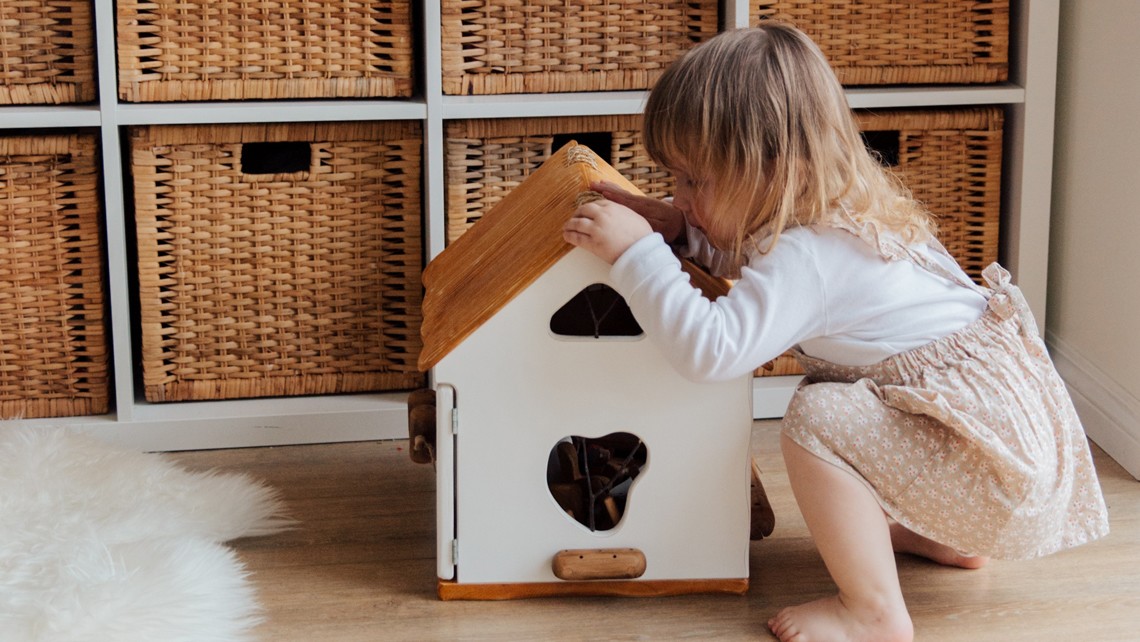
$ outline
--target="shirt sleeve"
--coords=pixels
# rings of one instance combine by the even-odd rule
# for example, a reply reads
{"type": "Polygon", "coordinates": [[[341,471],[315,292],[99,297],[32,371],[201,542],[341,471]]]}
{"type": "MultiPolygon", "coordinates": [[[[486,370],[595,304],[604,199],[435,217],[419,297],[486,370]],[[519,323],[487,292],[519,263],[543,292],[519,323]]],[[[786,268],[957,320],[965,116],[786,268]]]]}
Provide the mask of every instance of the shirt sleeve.
{"type": "Polygon", "coordinates": [[[740,278],[728,294],[711,302],[691,285],[679,262],[658,233],[639,240],[615,262],[611,273],[616,289],[624,296],[640,325],[678,371],[687,378],[696,381],[721,381],[745,375],[804,339],[826,333],[827,320],[825,313],[826,292],[811,253],[792,239],[784,238],[770,253],[756,257],[740,271],[740,278]]]}

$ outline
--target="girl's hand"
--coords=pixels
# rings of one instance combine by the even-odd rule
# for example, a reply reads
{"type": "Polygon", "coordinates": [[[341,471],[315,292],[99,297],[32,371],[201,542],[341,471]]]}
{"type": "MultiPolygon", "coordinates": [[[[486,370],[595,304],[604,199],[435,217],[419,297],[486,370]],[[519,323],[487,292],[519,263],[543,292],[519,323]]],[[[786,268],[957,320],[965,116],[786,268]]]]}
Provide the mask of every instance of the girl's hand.
{"type": "Polygon", "coordinates": [[[654,233],[648,221],[626,206],[607,200],[599,200],[581,205],[574,217],[567,221],[563,229],[564,239],[571,244],[586,249],[611,265],[631,246],[640,239],[654,233]]]}
{"type": "Polygon", "coordinates": [[[609,182],[600,181],[591,184],[589,188],[603,195],[606,199],[629,208],[646,219],[654,231],[662,234],[668,244],[675,244],[685,229],[684,217],[680,209],[674,207],[671,203],[645,196],[632,194],[609,182]]]}

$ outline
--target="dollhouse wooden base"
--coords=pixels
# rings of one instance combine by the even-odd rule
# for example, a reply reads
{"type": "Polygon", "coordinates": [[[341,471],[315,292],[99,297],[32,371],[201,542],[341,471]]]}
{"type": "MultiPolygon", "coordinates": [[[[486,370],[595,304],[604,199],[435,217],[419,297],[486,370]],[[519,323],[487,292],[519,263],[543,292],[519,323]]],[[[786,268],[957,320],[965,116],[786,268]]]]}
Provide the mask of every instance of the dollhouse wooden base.
{"type": "Polygon", "coordinates": [[[611,581],[554,582],[542,583],[462,584],[447,580],[438,580],[438,595],[441,600],[503,600],[548,597],[591,596],[658,597],[703,593],[743,595],[748,592],[749,578],[733,579],[681,580],[611,581]]]}

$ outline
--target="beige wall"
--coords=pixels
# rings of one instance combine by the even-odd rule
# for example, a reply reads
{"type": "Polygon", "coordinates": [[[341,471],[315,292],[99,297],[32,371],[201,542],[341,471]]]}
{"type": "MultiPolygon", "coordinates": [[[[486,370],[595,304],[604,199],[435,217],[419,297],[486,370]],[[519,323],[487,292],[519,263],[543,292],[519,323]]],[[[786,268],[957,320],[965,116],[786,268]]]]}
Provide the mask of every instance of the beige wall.
{"type": "Polygon", "coordinates": [[[1063,0],[1061,8],[1057,96],[1055,153],[1046,335],[1060,371],[1070,385],[1089,434],[1135,475],[1140,474],[1140,37],[1140,3],[1135,0],[1063,0]]]}

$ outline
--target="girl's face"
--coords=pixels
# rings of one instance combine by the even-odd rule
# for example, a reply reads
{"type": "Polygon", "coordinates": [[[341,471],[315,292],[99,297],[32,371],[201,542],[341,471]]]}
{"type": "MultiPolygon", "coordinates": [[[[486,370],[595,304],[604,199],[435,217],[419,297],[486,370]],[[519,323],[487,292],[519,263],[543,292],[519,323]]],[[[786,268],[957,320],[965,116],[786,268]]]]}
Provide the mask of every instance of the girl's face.
{"type": "Polygon", "coordinates": [[[710,179],[700,180],[695,178],[683,169],[670,169],[676,180],[676,189],[674,194],[673,205],[684,213],[689,223],[708,235],[708,226],[711,220],[713,187],[710,179]]]}

